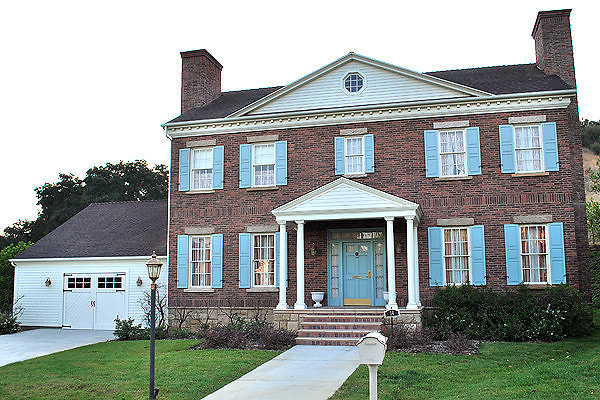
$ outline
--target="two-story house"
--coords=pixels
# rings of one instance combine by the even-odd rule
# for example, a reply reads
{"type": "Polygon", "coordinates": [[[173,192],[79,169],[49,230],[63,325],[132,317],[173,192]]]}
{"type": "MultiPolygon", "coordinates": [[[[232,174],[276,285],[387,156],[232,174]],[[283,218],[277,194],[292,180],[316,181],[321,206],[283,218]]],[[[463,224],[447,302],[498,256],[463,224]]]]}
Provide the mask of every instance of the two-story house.
{"type": "Polygon", "coordinates": [[[164,124],[171,146],[169,241],[169,306],[246,308],[263,307],[278,324],[294,329],[313,308],[312,292],[324,292],[324,305],[333,312],[364,313],[394,308],[418,325],[421,311],[440,286],[457,284],[490,285],[500,290],[523,282],[533,288],[564,283],[589,291],[589,261],[583,180],[582,153],[570,28],[570,10],[539,12],[532,32],[536,48],[536,63],[421,73],[351,53],[288,85],[221,93],[221,64],[206,50],[182,52],[182,115],[164,124]]]}

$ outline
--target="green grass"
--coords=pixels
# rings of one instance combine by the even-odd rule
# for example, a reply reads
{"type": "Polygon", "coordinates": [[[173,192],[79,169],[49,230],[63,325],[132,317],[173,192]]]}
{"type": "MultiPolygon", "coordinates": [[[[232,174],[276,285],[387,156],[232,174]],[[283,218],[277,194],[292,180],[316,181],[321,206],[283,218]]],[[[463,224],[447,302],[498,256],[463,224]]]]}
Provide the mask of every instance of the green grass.
{"type": "MultiPolygon", "coordinates": [[[[109,342],[87,346],[9,365],[0,368],[0,399],[140,399],[148,397],[149,341],[136,341],[134,342],[109,342]]],[[[199,399],[209,394],[277,355],[276,351],[212,350],[189,350],[199,342],[186,340],[157,341],[156,356],[156,386],[160,388],[159,399],[199,399]]]]}
{"type": "MultiPolygon", "coordinates": [[[[429,354],[388,353],[379,371],[379,399],[562,399],[600,399],[600,331],[591,336],[552,343],[485,343],[481,345],[479,354],[475,356],[461,356],[429,354]]],[[[366,366],[360,366],[337,392],[333,399],[368,399],[368,371],[366,366]]],[[[596,326],[600,326],[600,310],[595,310],[596,326]]]]}

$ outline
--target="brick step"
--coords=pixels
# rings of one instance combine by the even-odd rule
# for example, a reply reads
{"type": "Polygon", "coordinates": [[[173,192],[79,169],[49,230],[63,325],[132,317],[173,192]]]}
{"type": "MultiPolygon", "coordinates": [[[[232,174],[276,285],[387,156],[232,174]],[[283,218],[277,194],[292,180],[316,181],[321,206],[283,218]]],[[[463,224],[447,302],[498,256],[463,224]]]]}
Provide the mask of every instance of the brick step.
{"type": "Polygon", "coordinates": [[[358,316],[352,315],[324,315],[307,315],[303,317],[303,321],[312,323],[325,322],[330,322],[343,323],[347,322],[360,323],[381,323],[382,319],[382,315],[362,315],[358,316]]]}
{"type": "Polygon", "coordinates": [[[385,312],[385,308],[381,308],[366,308],[362,309],[342,308],[330,308],[310,309],[306,310],[306,315],[314,315],[323,314],[334,315],[375,315],[382,316],[385,312]]]}
{"type": "Polygon", "coordinates": [[[314,345],[337,346],[355,346],[357,342],[357,338],[310,338],[298,337],[296,340],[296,344],[301,345],[314,345]]]}
{"type": "Polygon", "coordinates": [[[300,329],[326,329],[357,330],[371,330],[379,331],[382,325],[381,322],[365,323],[356,322],[352,321],[348,322],[339,322],[323,321],[321,322],[304,322],[300,324],[300,329]]]}
{"type": "Polygon", "coordinates": [[[373,331],[370,330],[353,330],[331,329],[300,329],[298,332],[298,337],[301,338],[354,338],[358,339],[373,331]]]}

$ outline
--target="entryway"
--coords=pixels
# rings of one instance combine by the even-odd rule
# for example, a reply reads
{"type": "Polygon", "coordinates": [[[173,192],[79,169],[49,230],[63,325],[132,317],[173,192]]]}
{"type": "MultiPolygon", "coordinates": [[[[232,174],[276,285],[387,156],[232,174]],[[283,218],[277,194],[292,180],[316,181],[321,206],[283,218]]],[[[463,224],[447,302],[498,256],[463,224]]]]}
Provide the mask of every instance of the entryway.
{"type": "Polygon", "coordinates": [[[125,273],[105,273],[101,274],[65,274],[63,290],[63,327],[75,329],[113,330],[115,326],[114,320],[118,317],[127,318],[126,303],[125,273]]]}

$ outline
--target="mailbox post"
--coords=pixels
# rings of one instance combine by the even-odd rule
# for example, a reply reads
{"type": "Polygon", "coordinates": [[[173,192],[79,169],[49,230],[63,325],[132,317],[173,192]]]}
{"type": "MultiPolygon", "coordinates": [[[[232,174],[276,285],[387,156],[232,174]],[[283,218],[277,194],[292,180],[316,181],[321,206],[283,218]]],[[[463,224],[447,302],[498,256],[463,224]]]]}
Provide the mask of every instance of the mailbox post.
{"type": "Polygon", "coordinates": [[[387,338],[378,332],[371,332],[358,340],[357,344],[359,355],[359,363],[368,365],[369,371],[369,378],[370,400],[377,400],[377,374],[378,366],[382,364],[385,354],[387,346],[387,338]]]}

